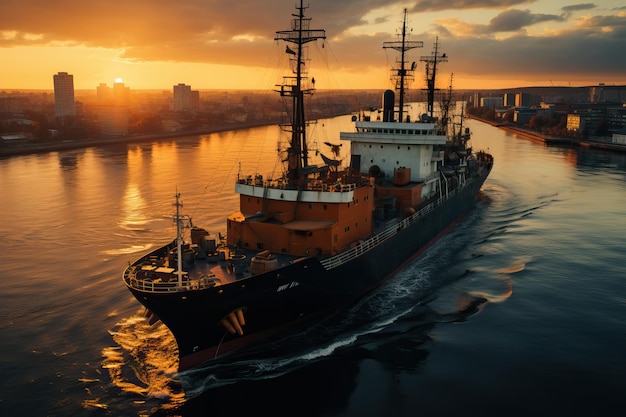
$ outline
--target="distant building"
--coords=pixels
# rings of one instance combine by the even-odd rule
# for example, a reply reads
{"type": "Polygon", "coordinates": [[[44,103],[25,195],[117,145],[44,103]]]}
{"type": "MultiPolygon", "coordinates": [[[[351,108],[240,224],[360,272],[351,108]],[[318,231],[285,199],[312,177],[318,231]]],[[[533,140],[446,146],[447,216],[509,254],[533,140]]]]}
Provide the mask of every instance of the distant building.
{"type": "Polygon", "coordinates": [[[515,102],[516,94],[514,93],[505,93],[503,96],[503,106],[508,107],[513,107],[515,106],[515,102]]]}
{"type": "Polygon", "coordinates": [[[480,102],[482,107],[485,108],[493,108],[502,107],[503,103],[503,97],[482,97],[480,102]]]}
{"type": "Polygon", "coordinates": [[[102,105],[97,108],[99,122],[102,135],[113,136],[124,136],[128,134],[130,114],[128,106],[102,105]]]}
{"type": "Polygon", "coordinates": [[[513,121],[518,124],[528,124],[534,115],[535,116],[537,113],[537,109],[524,107],[517,107],[514,112],[513,121]]]}
{"type": "Polygon", "coordinates": [[[130,88],[125,86],[123,82],[115,82],[112,88],[107,86],[105,83],[101,83],[96,89],[97,96],[97,100],[98,104],[103,105],[121,105],[126,106],[130,105],[130,88]]]}
{"type": "Polygon", "coordinates": [[[585,118],[580,115],[581,114],[575,113],[571,113],[567,115],[567,131],[574,132],[578,133],[584,131],[585,127],[585,118]]]}
{"type": "Polygon", "coordinates": [[[480,92],[475,92],[470,98],[471,104],[475,107],[479,107],[481,102],[480,101],[481,96],[480,92]]]}
{"type": "Polygon", "coordinates": [[[190,111],[196,111],[199,106],[199,92],[197,91],[191,90],[191,86],[181,83],[173,86],[173,110],[177,112],[190,111]]]}
{"type": "Polygon", "coordinates": [[[57,74],[53,75],[55,102],[55,116],[58,118],[76,116],[73,75],[69,74],[66,72],[60,72],[57,74]]]}
{"type": "Polygon", "coordinates": [[[591,136],[610,136],[611,134],[621,132],[626,126],[626,107],[622,106],[603,106],[597,105],[592,107],[578,109],[573,113],[568,114],[568,122],[567,126],[568,130],[574,131],[580,134],[591,136]]]}
{"type": "Polygon", "coordinates": [[[96,99],[98,104],[111,104],[112,102],[112,92],[111,88],[106,85],[106,83],[100,83],[98,87],[96,89],[96,99]]]}
{"type": "Polygon", "coordinates": [[[591,87],[589,89],[589,101],[592,103],[626,103],[626,86],[608,86],[601,83],[597,86],[591,87]]]}
{"type": "Polygon", "coordinates": [[[531,94],[527,93],[517,93],[515,96],[515,106],[518,107],[528,107],[532,105],[531,99],[532,100],[531,94]]]}
{"type": "Polygon", "coordinates": [[[614,143],[622,145],[626,145],[626,128],[624,128],[617,132],[612,135],[612,143],[614,143]]]}
{"type": "Polygon", "coordinates": [[[98,116],[101,134],[111,136],[120,136],[127,135],[129,130],[130,110],[130,88],[125,86],[123,82],[115,82],[112,88],[107,86],[105,83],[101,83],[96,89],[97,99],[98,104],[95,109],[98,116]]]}

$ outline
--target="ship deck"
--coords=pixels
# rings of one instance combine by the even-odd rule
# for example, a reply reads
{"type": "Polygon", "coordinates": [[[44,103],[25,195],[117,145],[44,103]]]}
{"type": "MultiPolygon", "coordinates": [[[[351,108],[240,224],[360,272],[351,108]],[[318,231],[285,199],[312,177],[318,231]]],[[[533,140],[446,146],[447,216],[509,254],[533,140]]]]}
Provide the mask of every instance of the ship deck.
{"type": "MultiPolygon", "coordinates": [[[[258,255],[258,251],[239,249],[232,251],[226,246],[221,246],[214,252],[207,254],[196,252],[193,257],[183,257],[185,261],[183,265],[182,285],[179,286],[176,261],[171,262],[172,258],[165,255],[171,252],[173,245],[169,244],[141,258],[127,268],[124,274],[124,281],[131,287],[146,292],[162,292],[183,291],[206,288],[218,285],[224,285],[253,275],[250,262],[254,256],[258,255]]],[[[277,266],[282,266],[296,261],[299,257],[283,254],[273,254],[277,266]]]]}

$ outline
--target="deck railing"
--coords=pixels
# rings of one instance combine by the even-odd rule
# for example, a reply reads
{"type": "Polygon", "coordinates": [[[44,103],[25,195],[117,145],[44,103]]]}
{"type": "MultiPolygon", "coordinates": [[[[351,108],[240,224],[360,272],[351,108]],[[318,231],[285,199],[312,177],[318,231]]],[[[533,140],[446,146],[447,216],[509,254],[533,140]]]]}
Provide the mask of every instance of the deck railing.
{"type": "MultiPolygon", "coordinates": [[[[340,254],[321,261],[324,268],[328,270],[335,268],[355,258],[377,246],[413,223],[422,217],[431,212],[437,207],[458,193],[459,188],[454,188],[441,197],[421,209],[412,215],[398,222],[391,225],[382,231],[378,233],[369,239],[364,241],[353,248],[340,254]]],[[[477,177],[468,177],[464,183],[464,188],[475,181],[477,177]]],[[[484,154],[483,158],[485,158],[488,165],[493,163],[493,156],[484,154]]]]}
{"type": "Polygon", "coordinates": [[[195,279],[183,278],[182,285],[179,285],[178,280],[174,279],[169,281],[163,281],[159,279],[147,278],[140,277],[141,271],[138,272],[135,266],[129,266],[124,272],[123,279],[128,286],[141,291],[154,293],[179,292],[194,290],[200,290],[213,287],[215,283],[202,277],[195,279]]]}
{"type": "MultiPolygon", "coordinates": [[[[302,187],[302,191],[324,191],[347,192],[353,191],[361,185],[368,182],[362,179],[357,179],[352,176],[344,183],[343,181],[331,182],[319,180],[309,181],[303,189],[302,187]]],[[[244,178],[240,176],[236,181],[236,183],[265,188],[284,189],[284,190],[293,189],[293,187],[288,184],[286,180],[282,178],[276,179],[264,179],[260,176],[249,176],[244,178]]],[[[347,178],[339,178],[340,179],[345,181],[347,178]]]]}
{"type": "Polygon", "coordinates": [[[420,218],[431,212],[445,201],[457,194],[457,189],[447,192],[447,195],[434,201],[410,216],[405,218],[400,221],[389,226],[369,239],[362,242],[353,248],[340,254],[324,260],[321,263],[325,269],[329,270],[337,267],[359,256],[377,246],[398,233],[415,222],[420,218]]]}

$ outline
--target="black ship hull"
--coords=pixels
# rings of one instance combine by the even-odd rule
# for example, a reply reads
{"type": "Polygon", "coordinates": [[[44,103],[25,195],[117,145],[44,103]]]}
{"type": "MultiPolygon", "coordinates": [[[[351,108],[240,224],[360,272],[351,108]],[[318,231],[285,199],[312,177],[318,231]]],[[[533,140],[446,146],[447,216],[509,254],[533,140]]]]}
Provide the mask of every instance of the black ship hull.
{"type": "Polygon", "coordinates": [[[378,235],[354,249],[352,255],[342,260],[340,256],[324,260],[313,257],[304,258],[285,266],[225,285],[187,291],[157,292],[143,291],[130,285],[128,287],[137,299],[141,303],[170,329],[178,343],[181,371],[252,345],[258,345],[289,334],[291,328],[304,325],[343,306],[353,303],[389,278],[455,225],[475,205],[476,197],[491,169],[490,163],[476,176],[448,197],[397,223],[392,229],[378,235]],[[220,322],[235,310],[241,313],[241,334],[228,332],[220,322]]]}

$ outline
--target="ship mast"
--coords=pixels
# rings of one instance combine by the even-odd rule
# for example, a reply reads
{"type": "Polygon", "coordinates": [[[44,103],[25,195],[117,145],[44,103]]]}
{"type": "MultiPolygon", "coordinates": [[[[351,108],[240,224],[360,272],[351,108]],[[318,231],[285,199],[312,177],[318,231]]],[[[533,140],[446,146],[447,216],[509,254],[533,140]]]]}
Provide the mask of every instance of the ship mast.
{"type": "Polygon", "coordinates": [[[448,130],[448,126],[450,123],[450,111],[452,99],[452,90],[453,72],[450,76],[450,82],[447,95],[444,97],[441,103],[441,119],[440,124],[443,131],[447,134],[448,130]]]}
{"type": "Polygon", "coordinates": [[[285,76],[278,92],[284,97],[291,97],[292,101],[291,139],[289,145],[287,161],[288,163],[287,178],[290,185],[300,185],[302,169],[308,166],[308,151],[306,139],[306,121],[304,105],[304,96],[312,94],[314,90],[314,79],[309,86],[304,59],[304,45],[318,39],[326,39],[324,29],[310,29],[311,18],[304,17],[304,10],[309,7],[303,7],[303,0],[300,0],[300,6],[295,6],[299,14],[293,14],[292,26],[291,30],[276,32],[275,40],[282,40],[295,46],[295,51],[286,45],[286,53],[294,56],[291,59],[293,76],[285,76]]]}
{"type": "Polygon", "coordinates": [[[183,270],[183,251],[182,247],[184,242],[183,235],[183,228],[191,226],[191,219],[189,216],[181,214],[180,210],[183,206],[183,204],[180,200],[180,193],[176,192],[175,198],[176,198],[174,205],[176,208],[176,212],[175,216],[173,220],[176,222],[177,228],[177,237],[176,241],[177,245],[177,269],[175,273],[178,278],[178,286],[181,287],[183,286],[183,277],[185,274],[183,270]]]}
{"type": "Polygon", "coordinates": [[[396,63],[397,67],[392,69],[392,80],[395,81],[395,88],[399,93],[398,121],[403,122],[404,103],[405,95],[408,88],[408,83],[414,80],[414,71],[416,67],[415,62],[411,64],[410,69],[407,69],[407,63],[405,59],[406,52],[412,49],[423,47],[423,42],[419,41],[411,41],[407,40],[407,10],[405,7],[401,32],[401,36],[400,40],[392,42],[383,42],[383,49],[389,48],[400,52],[400,59],[396,63]]]}
{"type": "Polygon", "coordinates": [[[445,53],[441,54],[440,55],[439,48],[438,36],[434,44],[434,49],[431,55],[421,57],[419,61],[425,62],[427,89],[426,87],[427,95],[427,103],[428,107],[427,111],[431,119],[433,118],[434,106],[434,99],[436,80],[437,64],[443,62],[447,62],[447,57],[445,53]]]}

